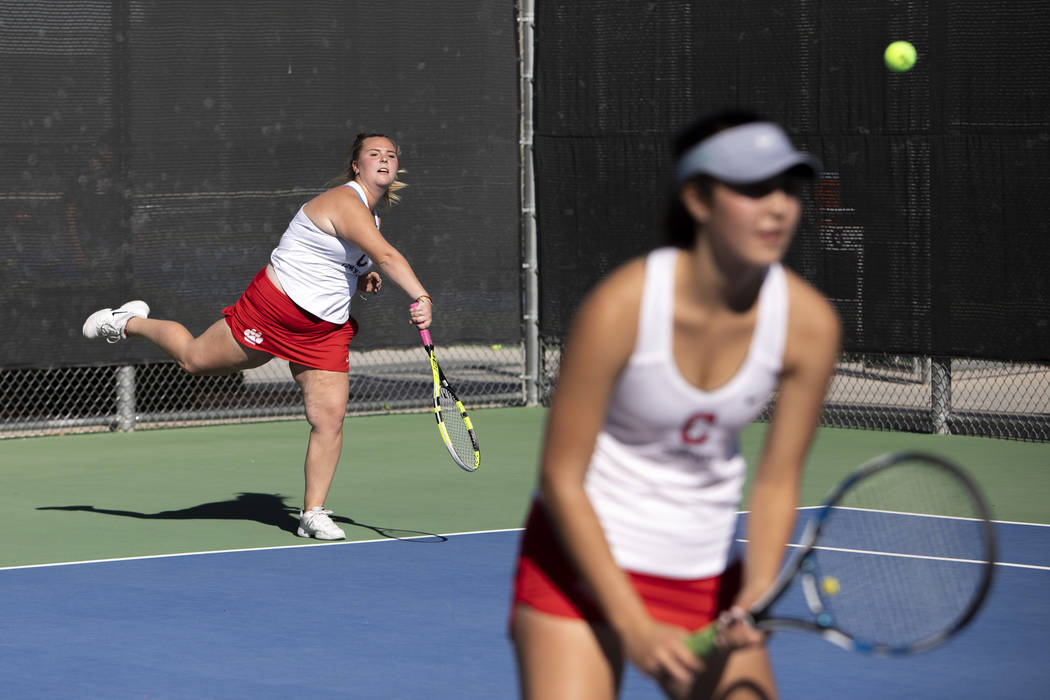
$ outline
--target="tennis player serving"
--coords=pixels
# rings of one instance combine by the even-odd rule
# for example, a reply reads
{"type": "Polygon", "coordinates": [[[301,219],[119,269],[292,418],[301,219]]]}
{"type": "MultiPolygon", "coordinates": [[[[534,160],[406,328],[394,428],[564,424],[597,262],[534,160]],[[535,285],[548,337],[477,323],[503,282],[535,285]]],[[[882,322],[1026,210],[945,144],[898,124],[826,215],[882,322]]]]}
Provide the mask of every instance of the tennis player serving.
{"type": "Polygon", "coordinates": [[[359,326],[350,313],[354,292],[377,294],[382,284],[381,272],[415,300],[407,308],[409,320],[422,330],[430,326],[433,303],[408,262],[381,234],[377,206],[398,202],[399,147],[382,134],[358,134],[352,148],[348,166],[339,183],[304,204],[286,229],[268,264],[256,275],[237,303],[222,310],[224,316],[196,339],[183,324],[148,318],[149,305],[138,300],[94,312],[83,325],[84,336],[116,342],[130,336],[150,340],[192,374],[217,375],[261,366],[276,356],[289,361],[292,375],[302,390],[310,431],[305,464],[305,492],[297,535],[328,540],[345,539],[345,532],[333,522],[325,505],[342,449],[342,430],[349,393],[348,364],[349,345],[359,326]]]}
{"type": "Polygon", "coordinates": [[[840,325],[833,307],[818,291],[780,264],[802,215],[797,185],[819,173],[816,159],[795,149],[782,127],[749,112],[723,112],[700,120],[681,134],[676,143],[676,188],[668,218],[669,245],[622,265],[597,286],[581,304],[567,339],[544,440],[539,484],[523,537],[516,575],[511,625],[523,698],[615,698],[626,660],[659,682],[669,698],[721,697],[731,689],[750,691],[749,697],[775,698],[776,689],[762,634],[748,624],[744,613],[774,582],[793,526],[801,473],[839,352],[840,325]],[[738,432],[758,416],[774,391],[778,398],[750,492],[747,552],[743,562],[730,561],[736,517],[746,466],[738,448],[738,432]],[[720,617],[719,654],[700,661],[684,643],[688,634],[720,617]]]}

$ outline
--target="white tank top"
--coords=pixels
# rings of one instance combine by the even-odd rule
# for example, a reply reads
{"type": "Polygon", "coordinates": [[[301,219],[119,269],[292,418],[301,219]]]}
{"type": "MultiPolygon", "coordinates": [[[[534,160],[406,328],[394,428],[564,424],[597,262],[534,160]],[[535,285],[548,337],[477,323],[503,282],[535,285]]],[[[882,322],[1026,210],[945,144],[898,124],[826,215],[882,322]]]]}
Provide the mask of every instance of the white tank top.
{"type": "Polygon", "coordinates": [[[778,381],[787,329],[787,289],[785,272],[778,263],[769,268],[760,290],[756,324],[747,356],[737,373],[724,386],[705,392],[688,383],[679,372],[672,353],[674,272],[678,249],[661,247],[648,255],[636,346],[613,391],[602,431],[599,435],[584,485],[599,517],[617,563],[629,571],[673,578],[703,578],[721,573],[726,567],[747,468],[738,447],[738,432],[760,415],[778,381]]]}
{"type": "MultiPolygon", "coordinates": [[[[357,287],[357,278],[371,268],[372,263],[362,250],[339,237],[320,230],[310,219],[301,207],[287,228],[271,255],[271,263],[286,294],[300,307],[329,322],[340,324],[348,321],[352,297],[357,287]]],[[[347,183],[368,207],[368,201],[359,183],[352,181],[347,183]]],[[[377,228],[381,220],[373,213],[377,228]]]]}

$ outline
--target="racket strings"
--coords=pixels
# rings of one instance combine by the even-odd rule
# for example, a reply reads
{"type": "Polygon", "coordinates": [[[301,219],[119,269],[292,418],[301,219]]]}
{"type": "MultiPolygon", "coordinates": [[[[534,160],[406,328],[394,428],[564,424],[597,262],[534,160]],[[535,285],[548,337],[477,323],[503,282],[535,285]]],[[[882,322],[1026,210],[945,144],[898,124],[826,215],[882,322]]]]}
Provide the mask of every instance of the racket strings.
{"type": "Polygon", "coordinates": [[[475,448],[474,440],[465,422],[463,414],[454,395],[450,393],[446,387],[442,386],[440,390],[439,405],[442,420],[444,424],[453,449],[458,457],[467,465],[473,465],[475,448]]]}
{"type": "Polygon", "coordinates": [[[826,519],[814,557],[817,565],[817,586],[825,609],[831,612],[837,626],[852,637],[895,647],[907,647],[955,628],[979,600],[988,572],[989,545],[981,505],[969,487],[950,471],[922,462],[899,464],[864,478],[848,491],[826,519]]]}

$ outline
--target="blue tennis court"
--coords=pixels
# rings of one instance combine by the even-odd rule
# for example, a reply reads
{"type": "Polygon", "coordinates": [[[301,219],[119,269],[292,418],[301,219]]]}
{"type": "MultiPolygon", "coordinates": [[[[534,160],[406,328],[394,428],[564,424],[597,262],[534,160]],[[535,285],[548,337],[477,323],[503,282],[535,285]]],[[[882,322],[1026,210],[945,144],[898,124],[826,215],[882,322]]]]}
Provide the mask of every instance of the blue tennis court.
{"type": "MultiPolygon", "coordinates": [[[[505,633],[510,577],[519,534],[518,530],[141,558],[0,570],[0,609],[8,625],[0,658],[7,698],[281,698],[300,693],[341,698],[502,698],[516,695],[512,652],[505,633]]],[[[1000,522],[997,526],[1003,553],[990,599],[971,626],[942,648],[908,659],[881,659],[849,654],[804,633],[780,632],[770,646],[783,697],[875,699],[892,696],[929,698],[1036,697],[1046,688],[1047,671],[1035,661],[1033,650],[1050,648],[1050,527],[1000,522]]],[[[624,698],[659,698],[656,687],[632,671],[625,684],[624,698]]]]}

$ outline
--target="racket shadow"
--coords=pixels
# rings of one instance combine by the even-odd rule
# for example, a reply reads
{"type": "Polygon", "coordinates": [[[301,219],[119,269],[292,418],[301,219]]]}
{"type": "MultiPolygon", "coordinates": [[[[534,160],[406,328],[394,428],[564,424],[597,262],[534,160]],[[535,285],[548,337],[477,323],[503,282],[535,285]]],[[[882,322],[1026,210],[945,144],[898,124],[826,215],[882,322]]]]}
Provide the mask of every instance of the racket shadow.
{"type": "Polygon", "coordinates": [[[385,538],[411,542],[430,543],[438,543],[448,541],[448,536],[416,530],[392,528],[358,522],[350,518],[339,516],[331,516],[333,521],[354,527],[366,529],[376,533],[385,538]]]}

